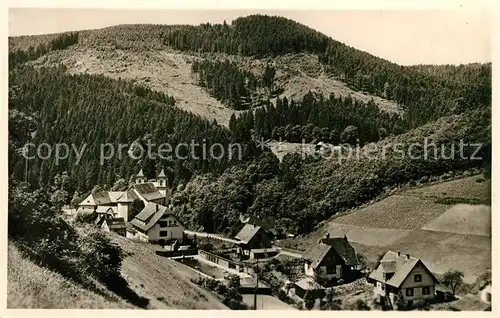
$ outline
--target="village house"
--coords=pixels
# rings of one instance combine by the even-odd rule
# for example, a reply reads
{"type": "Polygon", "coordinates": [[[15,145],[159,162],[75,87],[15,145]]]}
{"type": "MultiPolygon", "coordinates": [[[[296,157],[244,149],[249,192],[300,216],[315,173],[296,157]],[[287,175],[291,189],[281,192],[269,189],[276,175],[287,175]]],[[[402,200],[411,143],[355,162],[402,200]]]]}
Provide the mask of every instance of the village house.
{"type": "Polygon", "coordinates": [[[152,202],[148,202],[142,211],[129,222],[138,233],[138,238],[154,243],[162,245],[170,245],[176,243],[180,244],[183,243],[185,226],[180,221],[167,207],[152,202]]]}
{"type": "Polygon", "coordinates": [[[354,249],[348,241],[347,237],[341,238],[330,238],[328,233],[325,238],[319,240],[319,242],[308,250],[306,252],[303,257],[305,261],[304,264],[304,271],[306,276],[314,279],[321,275],[329,281],[342,279],[347,281],[359,273],[360,268],[358,258],[354,249]]]}
{"type": "Polygon", "coordinates": [[[106,192],[103,191],[92,193],[79,204],[78,211],[85,212],[94,212],[99,215],[110,214],[114,217],[123,217],[127,222],[129,212],[134,199],[138,198],[133,192],[127,191],[112,191],[106,192]]]}
{"type": "Polygon", "coordinates": [[[245,217],[241,215],[240,217],[240,221],[245,224],[251,224],[259,226],[266,231],[266,233],[269,237],[269,238],[273,239],[279,236],[279,234],[276,228],[276,220],[271,216],[253,216],[245,217]]]}
{"type": "Polygon", "coordinates": [[[126,224],[123,218],[118,218],[102,217],[100,223],[100,228],[105,231],[108,232],[114,232],[122,236],[126,237],[126,224]]]}
{"type": "Polygon", "coordinates": [[[398,252],[389,251],[385,253],[374,271],[370,273],[369,280],[373,283],[375,293],[389,298],[392,304],[398,296],[404,300],[410,302],[434,298],[435,294],[435,287],[438,282],[432,273],[420,259],[413,257],[408,254],[402,254],[398,252]]]}
{"type": "Polygon", "coordinates": [[[246,223],[243,227],[235,237],[235,241],[236,240],[240,242],[236,245],[237,252],[242,260],[247,259],[255,259],[275,256],[278,254],[278,250],[274,247],[273,247],[271,239],[266,231],[261,227],[257,225],[246,223]]]}

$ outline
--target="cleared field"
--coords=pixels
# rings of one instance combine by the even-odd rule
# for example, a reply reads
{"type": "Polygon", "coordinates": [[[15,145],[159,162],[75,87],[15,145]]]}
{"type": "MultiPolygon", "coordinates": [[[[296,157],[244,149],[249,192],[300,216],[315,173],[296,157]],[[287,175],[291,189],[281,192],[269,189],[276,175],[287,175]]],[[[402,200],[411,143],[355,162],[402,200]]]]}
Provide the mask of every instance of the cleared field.
{"type": "Polygon", "coordinates": [[[457,269],[464,272],[464,280],[469,283],[491,268],[491,207],[487,205],[458,204],[452,205],[441,204],[435,202],[446,197],[484,200],[489,196],[490,190],[489,182],[477,182],[482,176],[474,176],[416,189],[408,190],[401,194],[388,197],[369,206],[361,208],[349,214],[334,218],[314,232],[301,239],[287,241],[288,245],[301,249],[306,249],[315,243],[328,232],[333,237],[342,237],[346,234],[356,251],[366,256],[370,265],[377,261],[378,257],[388,250],[398,251],[418,257],[435,273],[442,274],[449,269],[457,269]]]}
{"type": "Polygon", "coordinates": [[[276,156],[280,161],[281,161],[286,154],[293,153],[309,153],[313,151],[315,145],[309,144],[294,143],[271,141],[266,143],[266,144],[276,156]]]}
{"type": "Polygon", "coordinates": [[[132,289],[139,295],[150,299],[150,307],[161,309],[228,309],[217,298],[215,295],[201,288],[190,281],[191,278],[200,276],[195,272],[181,264],[155,254],[156,247],[150,244],[137,242],[110,233],[113,237],[113,241],[120,245],[128,255],[123,261],[122,268],[122,274],[129,284],[132,289]]]}
{"type": "MultiPolygon", "coordinates": [[[[257,310],[297,310],[296,308],[279,300],[279,299],[269,295],[257,295],[257,310]]],[[[245,294],[241,296],[243,297],[243,302],[249,306],[254,306],[254,295],[250,294],[245,294]]]]}
{"type": "Polygon", "coordinates": [[[61,63],[68,67],[68,72],[73,74],[77,73],[100,74],[116,79],[121,78],[135,81],[158,91],[167,93],[175,98],[177,107],[211,120],[215,119],[220,124],[228,126],[230,117],[235,111],[225,107],[204,89],[196,84],[196,80],[191,74],[191,65],[186,54],[162,51],[136,52],[125,50],[115,50],[105,49],[101,50],[79,46],[75,46],[65,50],[50,53],[33,63],[37,65],[53,65],[61,63]]]}
{"type": "Polygon", "coordinates": [[[427,200],[416,197],[404,195],[393,195],[369,206],[344,216],[335,219],[335,223],[345,224],[369,228],[412,229],[418,229],[431,220],[442,214],[450,206],[435,203],[431,200],[427,200]]]}
{"type": "Polygon", "coordinates": [[[69,281],[59,274],[37,265],[28,259],[23,257],[20,252],[13,244],[8,243],[7,282],[7,308],[40,309],[120,309],[134,308],[134,306],[111,294],[106,298],[102,295],[95,293],[84,288],[69,281]]]}
{"type": "Polygon", "coordinates": [[[449,181],[426,187],[413,189],[406,192],[409,194],[417,196],[423,196],[445,198],[454,198],[477,199],[483,201],[489,201],[491,197],[491,183],[489,180],[485,180],[482,175],[477,175],[475,176],[449,181]]]}
{"type": "Polygon", "coordinates": [[[454,206],[438,217],[424,225],[421,229],[426,230],[446,232],[461,234],[467,234],[491,237],[491,207],[484,205],[477,205],[459,204],[454,206]]]}
{"type": "MultiPolygon", "coordinates": [[[[116,79],[120,78],[132,80],[173,96],[177,101],[176,106],[208,119],[215,120],[220,124],[228,126],[231,115],[242,112],[227,108],[214,98],[203,88],[198,85],[196,79],[191,73],[191,61],[201,58],[188,54],[168,49],[146,52],[116,49],[105,46],[98,48],[81,43],[64,50],[52,52],[31,63],[42,66],[54,66],[61,63],[67,67],[69,73],[83,73],[104,75],[116,79]]],[[[290,54],[273,60],[276,65],[276,83],[285,90],[279,97],[298,100],[310,91],[321,93],[327,96],[332,93],[338,96],[349,96],[360,101],[367,102],[373,99],[375,103],[381,110],[393,113],[401,113],[401,107],[392,101],[360,92],[354,91],[341,82],[328,77],[323,72],[322,67],[316,56],[309,54],[290,54]]],[[[228,59],[237,63],[243,68],[252,71],[260,77],[268,61],[264,59],[254,59],[223,54],[213,54],[210,59],[228,59]]]]}

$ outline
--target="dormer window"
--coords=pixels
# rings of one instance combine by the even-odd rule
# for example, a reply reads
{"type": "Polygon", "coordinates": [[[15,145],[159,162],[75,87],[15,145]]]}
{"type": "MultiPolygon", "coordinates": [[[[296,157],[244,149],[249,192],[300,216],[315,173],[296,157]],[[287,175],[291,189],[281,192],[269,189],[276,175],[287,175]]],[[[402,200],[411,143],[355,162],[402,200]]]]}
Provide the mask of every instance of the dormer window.
{"type": "Polygon", "coordinates": [[[386,281],[390,279],[394,276],[394,273],[392,272],[388,272],[390,273],[384,273],[384,278],[386,281]]]}

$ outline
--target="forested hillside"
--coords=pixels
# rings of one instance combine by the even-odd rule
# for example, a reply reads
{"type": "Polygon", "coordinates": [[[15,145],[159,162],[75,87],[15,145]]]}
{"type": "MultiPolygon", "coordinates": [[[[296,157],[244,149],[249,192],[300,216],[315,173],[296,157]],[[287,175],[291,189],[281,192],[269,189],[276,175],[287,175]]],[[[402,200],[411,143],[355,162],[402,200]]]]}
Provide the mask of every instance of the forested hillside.
{"type": "Polygon", "coordinates": [[[187,26],[170,31],[165,37],[165,43],[181,50],[208,52],[220,52],[252,56],[282,55],[288,53],[307,52],[317,54],[326,67],[327,73],[347,83],[349,87],[359,91],[364,91],[396,101],[405,106],[405,114],[408,124],[408,130],[451,113],[457,113],[489,104],[491,99],[491,65],[471,68],[472,72],[461,72],[463,81],[449,80],[449,76],[435,76],[412,67],[403,67],[355,49],[311,29],[286,18],[255,15],[237,19],[230,24],[187,26]]]}
{"type": "Polygon", "coordinates": [[[457,115],[446,116],[436,121],[397,136],[387,138],[377,143],[378,151],[369,158],[362,155],[370,152],[372,145],[360,151],[359,159],[354,152],[351,157],[322,159],[312,156],[302,157],[299,153],[285,155],[281,163],[271,152],[263,153],[252,162],[228,169],[220,177],[198,176],[178,191],[173,200],[176,211],[192,228],[203,227],[207,231],[228,232],[237,230],[240,214],[259,216],[272,215],[278,219],[279,229],[284,233],[309,233],[320,222],[335,214],[358,206],[369,201],[399,185],[419,181],[438,180],[443,175],[449,178],[471,168],[481,169],[490,167],[491,161],[490,115],[488,110],[476,110],[457,115]],[[425,137],[430,139],[445,156],[434,159],[425,158],[422,146],[425,137]],[[470,158],[476,151],[476,147],[468,146],[461,151],[458,146],[460,140],[482,144],[481,149],[474,155],[481,159],[472,160],[462,159],[459,152],[463,151],[464,158],[470,158]],[[420,143],[420,147],[413,147],[413,143],[420,143]],[[382,150],[387,151],[383,157],[382,150]]]}
{"type": "Polygon", "coordinates": [[[267,101],[271,96],[275,71],[273,67],[266,66],[265,70],[259,78],[252,73],[240,69],[237,64],[227,61],[221,62],[217,61],[213,62],[206,59],[200,62],[194,61],[191,68],[193,72],[198,74],[199,85],[208,89],[211,93],[215,97],[230,108],[237,110],[241,110],[248,109],[254,106],[260,106],[261,94],[267,95],[267,101]]]}
{"type": "Polygon", "coordinates": [[[29,180],[33,188],[53,187],[55,176],[69,179],[64,187],[58,184],[60,202],[67,203],[96,187],[111,188],[117,179],[129,180],[141,167],[149,178],[165,167],[170,185],[174,190],[174,209],[190,227],[220,232],[234,231],[240,214],[276,216],[283,232],[305,233],[312,230],[317,223],[337,213],[374,199],[399,184],[434,178],[446,173],[458,174],[470,168],[488,168],[490,164],[489,145],[491,141],[491,65],[403,67],[352,48],[296,22],[280,17],[251,16],[237,19],[230,24],[187,26],[130,25],[79,32],[77,36],[62,38],[56,36],[11,38],[11,63],[9,73],[9,175],[18,180],[29,180]],[[427,136],[450,151],[452,142],[465,141],[483,143],[481,160],[416,160],[394,158],[395,151],[387,153],[384,159],[371,160],[365,159],[342,161],[287,155],[281,163],[264,147],[257,147],[256,141],[261,139],[280,139],[292,142],[319,141],[368,145],[374,141],[380,146],[400,143],[406,151],[412,142],[422,142],[427,136]],[[122,158],[115,157],[99,165],[100,143],[125,144],[144,145],[148,140],[157,143],[168,142],[173,146],[193,140],[207,144],[241,142],[243,146],[243,160],[194,159],[132,160],[125,152],[122,158]],[[73,157],[58,163],[38,158],[27,162],[20,157],[21,146],[30,141],[53,145],[58,142],[73,143],[78,147],[87,143],[85,154],[77,166],[73,157]],[[318,82],[324,86],[333,81],[347,85],[352,92],[364,96],[364,102],[352,94],[323,94],[322,90],[307,93],[299,98],[276,97],[281,88],[277,82],[292,82],[297,79],[318,82]],[[201,117],[185,110],[193,100],[200,103],[211,100],[218,106],[209,108],[209,116],[201,117]],[[401,112],[384,111],[370,96],[383,98],[403,107],[401,112]],[[229,129],[210,119],[223,111],[230,116],[229,129]],[[167,78],[160,78],[169,68],[178,72],[167,78]],[[194,91],[206,94],[203,98],[189,99],[194,91]],[[38,49],[39,44],[53,49],[38,49]]]}
{"type": "MultiPolygon", "coordinates": [[[[182,160],[169,155],[164,160],[131,159],[128,153],[134,142],[141,144],[147,150],[145,143],[149,140],[154,144],[169,143],[174,148],[180,143],[190,144],[193,139],[201,144],[205,139],[208,149],[213,142],[227,146],[230,141],[230,132],[223,127],[174,107],[174,101],[170,96],[122,81],[118,81],[95,75],[69,75],[64,72],[64,68],[41,68],[23,67],[10,70],[10,118],[12,123],[17,122],[26,126],[9,125],[10,134],[21,136],[30,130],[36,133],[31,141],[36,144],[45,143],[52,145],[59,143],[73,144],[79,149],[86,143],[86,151],[80,162],[75,164],[76,156],[71,156],[57,165],[53,157],[49,161],[37,157],[29,162],[28,178],[34,186],[44,186],[51,182],[56,174],[67,171],[71,177],[69,188],[70,193],[76,190],[88,191],[98,184],[110,188],[119,177],[127,180],[142,168],[148,177],[155,177],[161,166],[165,168],[172,185],[189,179],[193,174],[210,172],[221,173],[230,163],[227,155],[220,160],[207,157],[205,161],[193,159],[182,160]],[[107,142],[116,146],[121,143],[131,146],[125,149],[120,157],[117,154],[100,166],[100,145],[107,142]],[[20,112],[33,117],[28,120],[15,120],[22,117],[20,112]]],[[[9,166],[10,174],[19,179],[23,180],[25,176],[25,161],[10,157],[9,166]]],[[[180,156],[190,158],[190,154],[187,148],[180,148],[180,156]]],[[[197,158],[202,158],[202,147],[197,147],[195,154],[197,158]]],[[[23,136],[24,143],[30,136],[23,136]]],[[[30,150],[30,156],[34,156],[34,150],[30,150]]],[[[17,153],[11,150],[12,156],[17,153]]]]}

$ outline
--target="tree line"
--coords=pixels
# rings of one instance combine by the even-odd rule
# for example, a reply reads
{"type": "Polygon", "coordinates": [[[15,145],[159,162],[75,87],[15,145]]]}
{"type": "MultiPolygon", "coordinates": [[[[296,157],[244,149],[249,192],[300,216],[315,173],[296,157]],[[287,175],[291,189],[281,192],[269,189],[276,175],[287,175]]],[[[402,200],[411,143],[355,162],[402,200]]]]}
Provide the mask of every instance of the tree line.
{"type": "Polygon", "coordinates": [[[343,142],[351,142],[355,145],[357,138],[361,144],[378,140],[385,137],[389,134],[398,134],[406,130],[408,126],[404,119],[397,115],[381,111],[371,99],[367,104],[349,97],[337,97],[333,94],[326,98],[321,94],[315,94],[310,92],[298,101],[289,101],[286,97],[276,99],[276,107],[272,103],[255,110],[254,114],[249,112],[238,117],[232,115],[229,126],[234,137],[239,140],[248,140],[253,138],[276,139],[280,138],[284,141],[293,142],[301,142],[303,138],[307,142],[314,140],[334,143],[343,142]],[[341,140],[341,135],[346,136],[341,140]]]}
{"type": "Polygon", "coordinates": [[[18,49],[9,53],[9,67],[11,68],[24,63],[28,61],[35,60],[51,51],[58,50],[63,50],[73,45],[78,43],[79,36],[79,32],[71,32],[69,33],[64,33],[57,36],[53,39],[48,41],[48,43],[41,43],[35,47],[31,45],[25,50],[23,49],[18,49]]]}
{"type": "Polygon", "coordinates": [[[236,63],[227,60],[221,61],[210,61],[205,59],[200,62],[194,61],[191,68],[192,72],[198,75],[198,82],[200,86],[207,88],[211,95],[228,107],[237,110],[242,110],[249,109],[254,103],[254,99],[262,88],[269,90],[272,88],[275,72],[274,68],[267,66],[264,72],[260,78],[251,72],[240,69],[236,63]]]}

